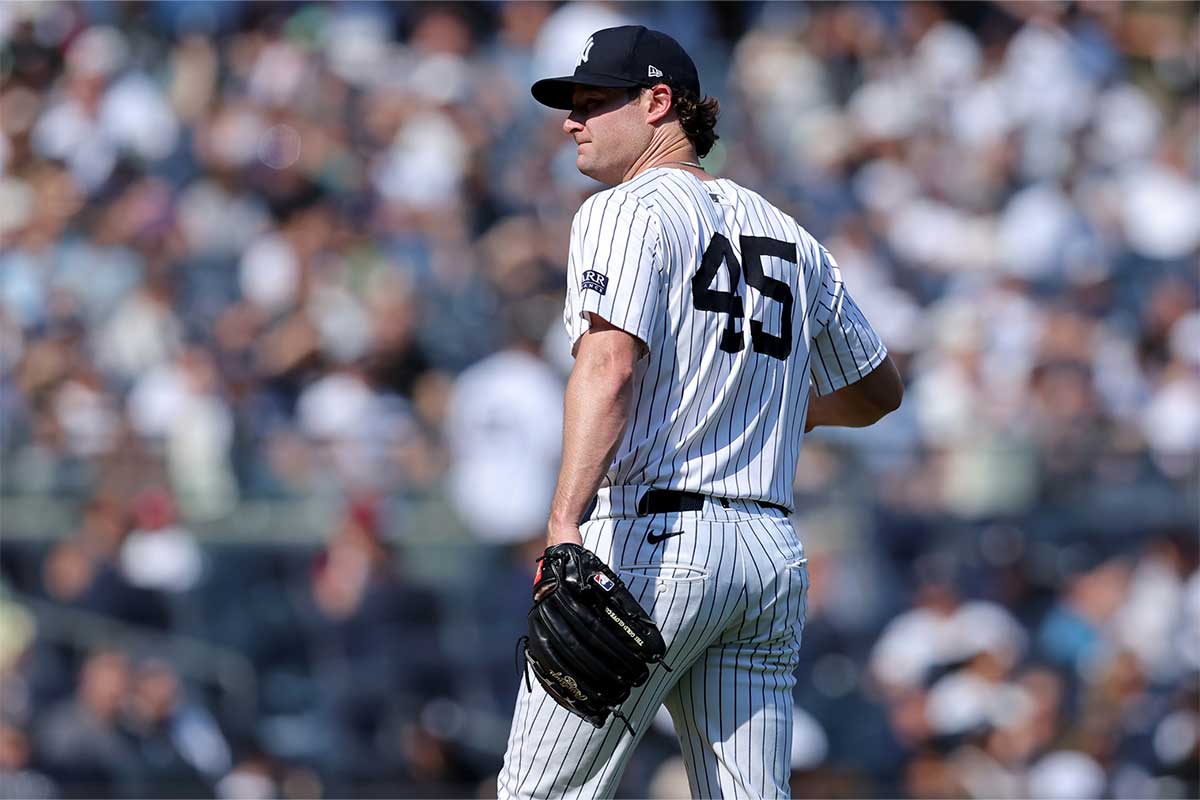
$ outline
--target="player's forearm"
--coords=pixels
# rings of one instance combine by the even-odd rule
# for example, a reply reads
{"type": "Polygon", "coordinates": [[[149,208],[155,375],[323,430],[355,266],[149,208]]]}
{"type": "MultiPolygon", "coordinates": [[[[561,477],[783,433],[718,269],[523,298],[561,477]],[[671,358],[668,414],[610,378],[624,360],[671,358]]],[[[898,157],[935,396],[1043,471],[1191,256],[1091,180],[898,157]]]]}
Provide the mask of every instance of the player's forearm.
{"type": "Polygon", "coordinates": [[[864,427],[873,424],[899,407],[904,393],[903,382],[889,355],[870,373],[856,382],[825,396],[819,396],[811,389],[805,427],[806,432],[818,427],[830,426],[849,427],[864,427]]]}
{"type": "Polygon", "coordinates": [[[576,529],[584,512],[596,493],[618,447],[628,421],[630,401],[632,396],[632,370],[627,366],[600,359],[583,358],[581,354],[568,382],[565,399],[562,461],[551,509],[548,532],[551,545],[557,543],[563,535],[572,540],[577,534],[576,529]]]}
{"type": "Polygon", "coordinates": [[[839,396],[839,392],[824,396],[819,396],[811,391],[805,428],[806,432],[818,427],[864,427],[873,424],[884,415],[877,409],[852,397],[839,396]]]}

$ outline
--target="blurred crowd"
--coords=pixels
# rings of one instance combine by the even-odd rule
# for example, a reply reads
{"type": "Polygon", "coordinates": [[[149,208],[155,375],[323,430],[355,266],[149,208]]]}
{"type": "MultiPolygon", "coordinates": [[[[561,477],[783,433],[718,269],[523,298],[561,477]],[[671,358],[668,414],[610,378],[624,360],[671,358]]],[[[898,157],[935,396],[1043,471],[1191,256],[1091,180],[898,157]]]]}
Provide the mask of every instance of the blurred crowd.
{"type": "MultiPolygon", "coordinates": [[[[600,185],[578,174],[560,117],[528,96],[532,79],[568,73],[591,31],[632,21],[669,31],[697,58],[704,91],[721,99],[720,141],[704,163],[786,208],[834,253],[859,304],[879,329],[908,384],[904,407],[871,430],[819,432],[806,442],[796,480],[797,516],[814,575],[797,692],[794,793],[798,796],[1184,797],[1200,795],[1200,561],[1196,549],[1200,432],[1200,13],[1183,3],[139,3],[0,3],[0,796],[488,796],[518,681],[512,660],[558,459],[563,384],[571,362],[561,324],[566,245],[573,210],[600,185]]],[[[677,797],[683,772],[662,719],[630,765],[624,796],[677,797]]]]}

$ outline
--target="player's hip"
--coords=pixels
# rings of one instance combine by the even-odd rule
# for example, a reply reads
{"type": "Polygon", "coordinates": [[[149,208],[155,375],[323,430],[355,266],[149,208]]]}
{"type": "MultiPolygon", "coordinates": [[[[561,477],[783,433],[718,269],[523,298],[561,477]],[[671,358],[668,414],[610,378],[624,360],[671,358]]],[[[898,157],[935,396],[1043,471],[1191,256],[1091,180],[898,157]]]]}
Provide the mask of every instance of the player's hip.
{"type": "Polygon", "coordinates": [[[691,513],[704,520],[735,522],[755,517],[778,517],[786,521],[790,511],[779,501],[744,497],[738,491],[722,492],[718,489],[706,491],[643,485],[614,485],[602,487],[585,513],[584,521],[611,518],[639,518],[691,513]]]}
{"type": "Polygon", "coordinates": [[[806,613],[808,570],[803,548],[788,518],[781,513],[752,513],[747,508],[725,519],[708,519],[702,510],[627,517],[601,517],[585,522],[580,528],[585,544],[612,567],[660,629],[668,645],[668,664],[685,666],[715,642],[731,642],[787,653],[792,659],[806,613]]]}
{"type": "Polygon", "coordinates": [[[751,572],[763,575],[805,563],[803,547],[785,510],[759,501],[722,498],[634,486],[622,486],[602,488],[593,509],[581,526],[584,543],[620,573],[675,583],[713,581],[740,589],[751,572]]]}

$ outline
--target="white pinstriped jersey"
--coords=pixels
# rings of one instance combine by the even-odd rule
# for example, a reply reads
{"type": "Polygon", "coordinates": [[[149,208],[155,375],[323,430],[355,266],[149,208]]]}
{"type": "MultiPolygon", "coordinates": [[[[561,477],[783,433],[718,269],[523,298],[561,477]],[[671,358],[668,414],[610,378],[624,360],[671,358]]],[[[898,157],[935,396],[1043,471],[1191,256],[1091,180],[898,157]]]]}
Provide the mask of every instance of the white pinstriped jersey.
{"type": "Polygon", "coordinates": [[[845,289],[833,256],[791,218],[756,194],[727,179],[704,181],[685,171],[661,166],[587,199],[578,211],[571,228],[565,322],[573,346],[589,326],[589,312],[638,337],[649,348],[636,373],[631,419],[603,485],[643,485],[733,498],[763,500],[791,508],[793,480],[799,455],[811,383],[820,395],[835,391],[872,371],[885,357],[886,349],[845,289]]]}

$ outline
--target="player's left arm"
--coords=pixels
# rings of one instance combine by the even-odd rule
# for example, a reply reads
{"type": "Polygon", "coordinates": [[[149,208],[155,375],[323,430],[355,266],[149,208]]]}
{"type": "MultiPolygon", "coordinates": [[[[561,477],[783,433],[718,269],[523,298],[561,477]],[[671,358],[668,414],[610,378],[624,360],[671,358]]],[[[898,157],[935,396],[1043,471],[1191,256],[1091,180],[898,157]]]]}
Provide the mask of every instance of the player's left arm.
{"type": "Polygon", "coordinates": [[[904,390],[900,375],[889,354],[878,366],[864,377],[829,394],[821,395],[811,388],[805,431],[824,426],[863,427],[871,425],[898,408],[902,401],[904,390]]]}
{"type": "Polygon", "coordinates": [[[578,523],[598,490],[618,447],[629,419],[635,366],[645,348],[641,340],[592,313],[589,328],[580,338],[576,347],[576,359],[565,392],[562,460],[548,524],[548,545],[568,542],[583,544],[578,523]]]}
{"type": "Polygon", "coordinates": [[[819,279],[812,306],[814,335],[811,344],[811,387],[805,426],[805,432],[822,426],[866,427],[900,407],[903,395],[903,382],[881,339],[846,289],[837,262],[826,248],[817,245],[813,255],[819,279]]]}

